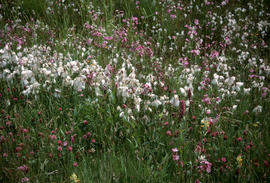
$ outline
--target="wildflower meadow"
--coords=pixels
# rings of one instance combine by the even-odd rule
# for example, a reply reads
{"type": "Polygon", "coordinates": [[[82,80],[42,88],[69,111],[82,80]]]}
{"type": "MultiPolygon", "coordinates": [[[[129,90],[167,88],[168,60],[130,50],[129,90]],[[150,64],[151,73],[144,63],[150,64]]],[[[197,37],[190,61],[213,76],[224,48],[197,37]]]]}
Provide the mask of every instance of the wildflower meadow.
{"type": "Polygon", "coordinates": [[[0,183],[99,183],[119,182],[126,183],[175,183],[270,182],[270,14],[270,2],[265,0],[25,0],[0,0],[0,183]]]}

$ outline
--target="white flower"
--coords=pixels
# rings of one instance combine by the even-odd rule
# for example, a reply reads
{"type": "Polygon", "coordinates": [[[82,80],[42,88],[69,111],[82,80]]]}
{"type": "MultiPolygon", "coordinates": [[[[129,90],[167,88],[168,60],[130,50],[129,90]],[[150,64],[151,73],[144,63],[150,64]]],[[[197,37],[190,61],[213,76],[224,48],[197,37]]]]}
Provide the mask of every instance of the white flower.
{"type": "Polygon", "coordinates": [[[124,112],[121,112],[119,115],[119,117],[123,117],[124,116],[124,112]]]}
{"type": "Polygon", "coordinates": [[[162,104],[160,101],[156,99],[156,101],[155,99],[152,103],[152,106],[157,107],[162,104]]]}
{"type": "Polygon", "coordinates": [[[29,70],[24,70],[21,72],[22,80],[26,80],[31,77],[33,76],[33,72],[29,70]]]}
{"type": "MultiPolygon", "coordinates": [[[[188,108],[190,106],[190,102],[191,101],[187,100],[186,99],[185,104],[188,108]]],[[[188,110],[187,109],[187,111],[188,111],[188,110]]]]}
{"type": "Polygon", "coordinates": [[[214,85],[217,85],[218,84],[218,80],[215,78],[210,82],[214,85]]]}
{"type": "Polygon", "coordinates": [[[241,87],[245,84],[242,82],[236,82],[236,91],[238,91],[239,92],[241,87]]]}
{"type": "Polygon", "coordinates": [[[201,163],[201,161],[206,161],[205,157],[206,156],[202,155],[198,157],[198,159],[201,163]]]}
{"type": "Polygon", "coordinates": [[[249,94],[251,90],[250,88],[244,88],[244,94],[249,94]]]}
{"type": "Polygon", "coordinates": [[[173,106],[178,107],[180,102],[179,99],[178,95],[174,95],[174,96],[170,101],[170,102],[173,106]]]}
{"type": "Polygon", "coordinates": [[[262,106],[258,105],[259,106],[256,106],[253,110],[254,113],[258,113],[262,112],[262,106]]]}
{"type": "Polygon", "coordinates": [[[10,74],[10,70],[8,69],[4,69],[3,74],[5,75],[10,74]]]}
{"type": "Polygon", "coordinates": [[[132,111],[129,107],[128,110],[127,110],[129,115],[133,114],[132,113],[132,111]]]}
{"type": "Polygon", "coordinates": [[[59,94],[61,94],[61,90],[59,89],[55,89],[54,97],[55,96],[57,98],[58,98],[62,95],[59,94]]]}
{"type": "Polygon", "coordinates": [[[98,88],[100,87],[96,87],[95,90],[96,97],[97,96],[103,96],[100,89],[98,88]]]}
{"type": "Polygon", "coordinates": [[[185,89],[184,88],[180,88],[180,93],[184,96],[188,95],[187,94],[185,89]]]}
{"type": "Polygon", "coordinates": [[[51,75],[51,71],[46,69],[47,68],[42,68],[41,71],[42,72],[46,75],[44,76],[50,76],[51,75]]]}
{"type": "Polygon", "coordinates": [[[209,109],[207,109],[206,112],[207,115],[211,113],[211,110],[209,109]]]}
{"type": "Polygon", "coordinates": [[[136,97],[134,100],[136,110],[138,111],[136,112],[140,112],[140,102],[143,100],[139,97],[136,97]]]}
{"type": "Polygon", "coordinates": [[[82,77],[76,77],[74,80],[74,81],[73,85],[75,89],[80,90],[84,90],[85,89],[85,85],[84,78],[82,77]]]}
{"type": "Polygon", "coordinates": [[[119,111],[123,111],[122,110],[120,106],[117,106],[117,110],[119,111]]]}
{"type": "Polygon", "coordinates": [[[125,98],[129,97],[128,88],[127,86],[122,86],[118,88],[118,95],[122,95],[123,98],[125,98]]]}
{"type": "Polygon", "coordinates": [[[234,82],[236,78],[233,76],[234,77],[227,78],[225,81],[226,84],[227,82],[227,85],[231,86],[234,82]]]}

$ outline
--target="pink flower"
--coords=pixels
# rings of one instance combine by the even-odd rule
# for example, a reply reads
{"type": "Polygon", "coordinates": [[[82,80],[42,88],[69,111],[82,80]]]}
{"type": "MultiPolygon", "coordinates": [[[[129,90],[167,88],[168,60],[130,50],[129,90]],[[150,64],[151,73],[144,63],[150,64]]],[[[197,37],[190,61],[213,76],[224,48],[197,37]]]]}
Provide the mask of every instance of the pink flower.
{"type": "Polygon", "coordinates": [[[180,105],[181,108],[180,115],[181,119],[184,115],[185,111],[185,101],[183,100],[181,100],[180,104],[181,102],[181,107],[180,105]]]}
{"type": "Polygon", "coordinates": [[[73,144],[75,141],[75,137],[73,136],[71,136],[71,140],[73,144]]]}
{"type": "Polygon", "coordinates": [[[112,40],[114,38],[111,36],[106,36],[105,35],[104,40],[112,40]]]}
{"type": "Polygon", "coordinates": [[[200,50],[196,49],[197,50],[192,50],[191,52],[196,55],[199,55],[200,54],[200,50]]]}
{"type": "Polygon", "coordinates": [[[86,23],[84,24],[86,25],[84,25],[86,29],[90,29],[92,26],[90,24],[86,23]]]}
{"type": "Polygon", "coordinates": [[[211,163],[207,161],[202,161],[200,162],[202,165],[198,167],[202,170],[204,170],[208,173],[212,172],[211,171],[212,163],[211,163]]]}
{"type": "Polygon", "coordinates": [[[179,159],[179,155],[177,155],[173,154],[173,159],[174,161],[178,161],[179,159]]]}
{"type": "Polygon", "coordinates": [[[83,121],[84,125],[87,125],[89,123],[87,122],[89,121],[85,120],[83,121]]]}
{"type": "Polygon", "coordinates": [[[238,137],[237,140],[239,142],[243,141],[242,140],[242,137],[238,137]]]}
{"type": "Polygon", "coordinates": [[[229,1],[230,0],[224,0],[223,2],[222,0],[221,6],[225,6],[229,1]]]}
{"type": "Polygon", "coordinates": [[[176,19],[177,16],[174,14],[172,14],[170,15],[171,19],[176,19]]]}
{"type": "Polygon", "coordinates": [[[221,158],[221,159],[224,164],[226,162],[226,158],[224,157],[221,158]]]}
{"type": "Polygon", "coordinates": [[[57,142],[60,147],[62,145],[62,141],[60,140],[57,141],[57,142]]]}
{"type": "Polygon", "coordinates": [[[181,168],[182,167],[184,167],[184,165],[183,161],[180,161],[181,168]]]}
{"type": "Polygon", "coordinates": [[[74,167],[77,167],[78,165],[77,161],[76,163],[75,161],[73,164],[74,167]]]}
{"type": "Polygon", "coordinates": [[[172,151],[173,153],[177,153],[178,151],[178,149],[177,148],[173,148],[172,151]]]}
{"type": "Polygon", "coordinates": [[[51,152],[49,155],[50,158],[53,158],[53,154],[51,152]]]}
{"type": "Polygon", "coordinates": [[[27,177],[25,177],[21,179],[21,181],[22,183],[27,182],[29,182],[29,178],[27,177]]]}
{"type": "Polygon", "coordinates": [[[203,150],[202,149],[200,145],[197,145],[195,149],[196,154],[197,153],[199,153],[203,150]]]}
{"type": "Polygon", "coordinates": [[[16,152],[18,152],[22,151],[22,147],[16,147],[16,152]]]}
{"type": "Polygon", "coordinates": [[[60,146],[56,149],[58,149],[58,151],[62,151],[62,147],[60,146]]]}
{"type": "Polygon", "coordinates": [[[169,136],[173,135],[172,134],[170,130],[169,130],[165,132],[167,133],[166,134],[169,136]]]}
{"type": "Polygon", "coordinates": [[[12,122],[11,124],[11,121],[7,121],[6,124],[6,126],[11,126],[12,122]]]}
{"type": "Polygon", "coordinates": [[[66,146],[68,145],[68,142],[66,141],[64,141],[63,145],[66,146]]]}
{"type": "Polygon", "coordinates": [[[219,52],[215,50],[213,50],[210,55],[210,56],[212,59],[219,56],[219,52]]]}
{"type": "Polygon", "coordinates": [[[57,138],[56,135],[50,135],[51,140],[55,140],[57,138]]]}
{"type": "Polygon", "coordinates": [[[69,153],[70,152],[72,151],[72,147],[70,145],[68,148],[69,153]]]}
{"type": "Polygon", "coordinates": [[[29,167],[25,165],[21,166],[20,166],[16,169],[26,173],[29,171],[29,167]]]}
{"type": "Polygon", "coordinates": [[[268,168],[269,166],[269,162],[266,160],[264,160],[264,166],[268,168]]]}

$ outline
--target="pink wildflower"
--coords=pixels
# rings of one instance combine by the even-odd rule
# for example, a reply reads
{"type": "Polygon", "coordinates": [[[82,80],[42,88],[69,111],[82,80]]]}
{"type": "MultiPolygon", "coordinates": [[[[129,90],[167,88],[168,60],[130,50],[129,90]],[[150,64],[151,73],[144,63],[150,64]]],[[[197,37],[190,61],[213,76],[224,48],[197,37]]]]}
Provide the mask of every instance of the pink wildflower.
{"type": "Polygon", "coordinates": [[[29,182],[29,178],[27,177],[25,177],[21,179],[21,181],[22,183],[27,182],[29,182]]]}
{"type": "Polygon", "coordinates": [[[208,173],[212,172],[211,171],[212,163],[211,163],[207,161],[202,161],[200,162],[202,165],[198,167],[202,170],[204,170],[208,173]]]}
{"type": "Polygon", "coordinates": [[[226,158],[224,157],[221,158],[221,159],[224,164],[226,162],[226,158]]]}
{"type": "Polygon", "coordinates": [[[63,145],[66,146],[68,145],[68,142],[66,141],[64,141],[63,145]]]}
{"type": "Polygon", "coordinates": [[[70,152],[72,151],[72,147],[70,145],[68,148],[69,153],[70,152]]]}
{"type": "Polygon", "coordinates": [[[181,100],[180,104],[181,102],[181,107],[180,105],[181,109],[180,114],[180,118],[182,118],[184,116],[185,112],[185,101],[183,100],[181,100]]]}
{"type": "Polygon", "coordinates": [[[58,151],[62,151],[62,147],[60,146],[56,149],[58,149],[58,151]]]}
{"type": "Polygon", "coordinates": [[[219,52],[218,52],[215,50],[213,50],[210,55],[210,56],[212,59],[219,56],[219,52]]]}
{"type": "Polygon", "coordinates": [[[73,164],[74,167],[77,167],[78,165],[77,161],[76,163],[75,161],[73,164]]]}
{"type": "Polygon", "coordinates": [[[172,14],[170,15],[171,19],[176,19],[177,16],[174,14],[172,14]]]}
{"type": "Polygon", "coordinates": [[[56,135],[50,135],[51,140],[55,140],[57,138],[56,135]]]}
{"type": "Polygon", "coordinates": [[[173,159],[174,161],[178,161],[179,159],[179,155],[173,154],[173,159]]]}
{"type": "Polygon", "coordinates": [[[60,140],[57,141],[57,142],[60,147],[62,145],[62,141],[60,140]]]}
{"type": "Polygon", "coordinates": [[[20,166],[16,169],[26,173],[29,171],[29,167],[25,165],[21,165],[23,166],[20,166]]]}
{"type": "Polygon", "coordinates": [[[166,135],[171,136],[172,134],[170,130],[168,130],[167,132],[166,130],[166,135]]]}
{"type": "Polygon", "coordinates": [[[172,151],[173,153],[177,153],[178,151],[178,149],[177,148],[173,148],[172,151]]]}
{"type": "Polygon", "coordinates": [[[105,35],[104,40],[112,40],[114,38],[111,36],[106,36],[105,35]]]}

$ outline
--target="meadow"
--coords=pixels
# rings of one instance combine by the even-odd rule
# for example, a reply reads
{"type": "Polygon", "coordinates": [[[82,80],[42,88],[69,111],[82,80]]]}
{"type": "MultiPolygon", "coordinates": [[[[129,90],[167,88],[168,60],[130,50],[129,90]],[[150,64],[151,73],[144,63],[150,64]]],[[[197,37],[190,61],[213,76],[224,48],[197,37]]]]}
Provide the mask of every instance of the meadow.
{"type": "Polygon", "coordinates": [[[19,0],[0,0],[0,183],[26,182],[33,183],[66,183],[119,182],[140,183],[144,182],[159,183],[191,182],[195,183],[218,182],[270,182],[270,35],[270,3],[266,0],[207,0],[201,1],[187,0],[19,0]]]}

